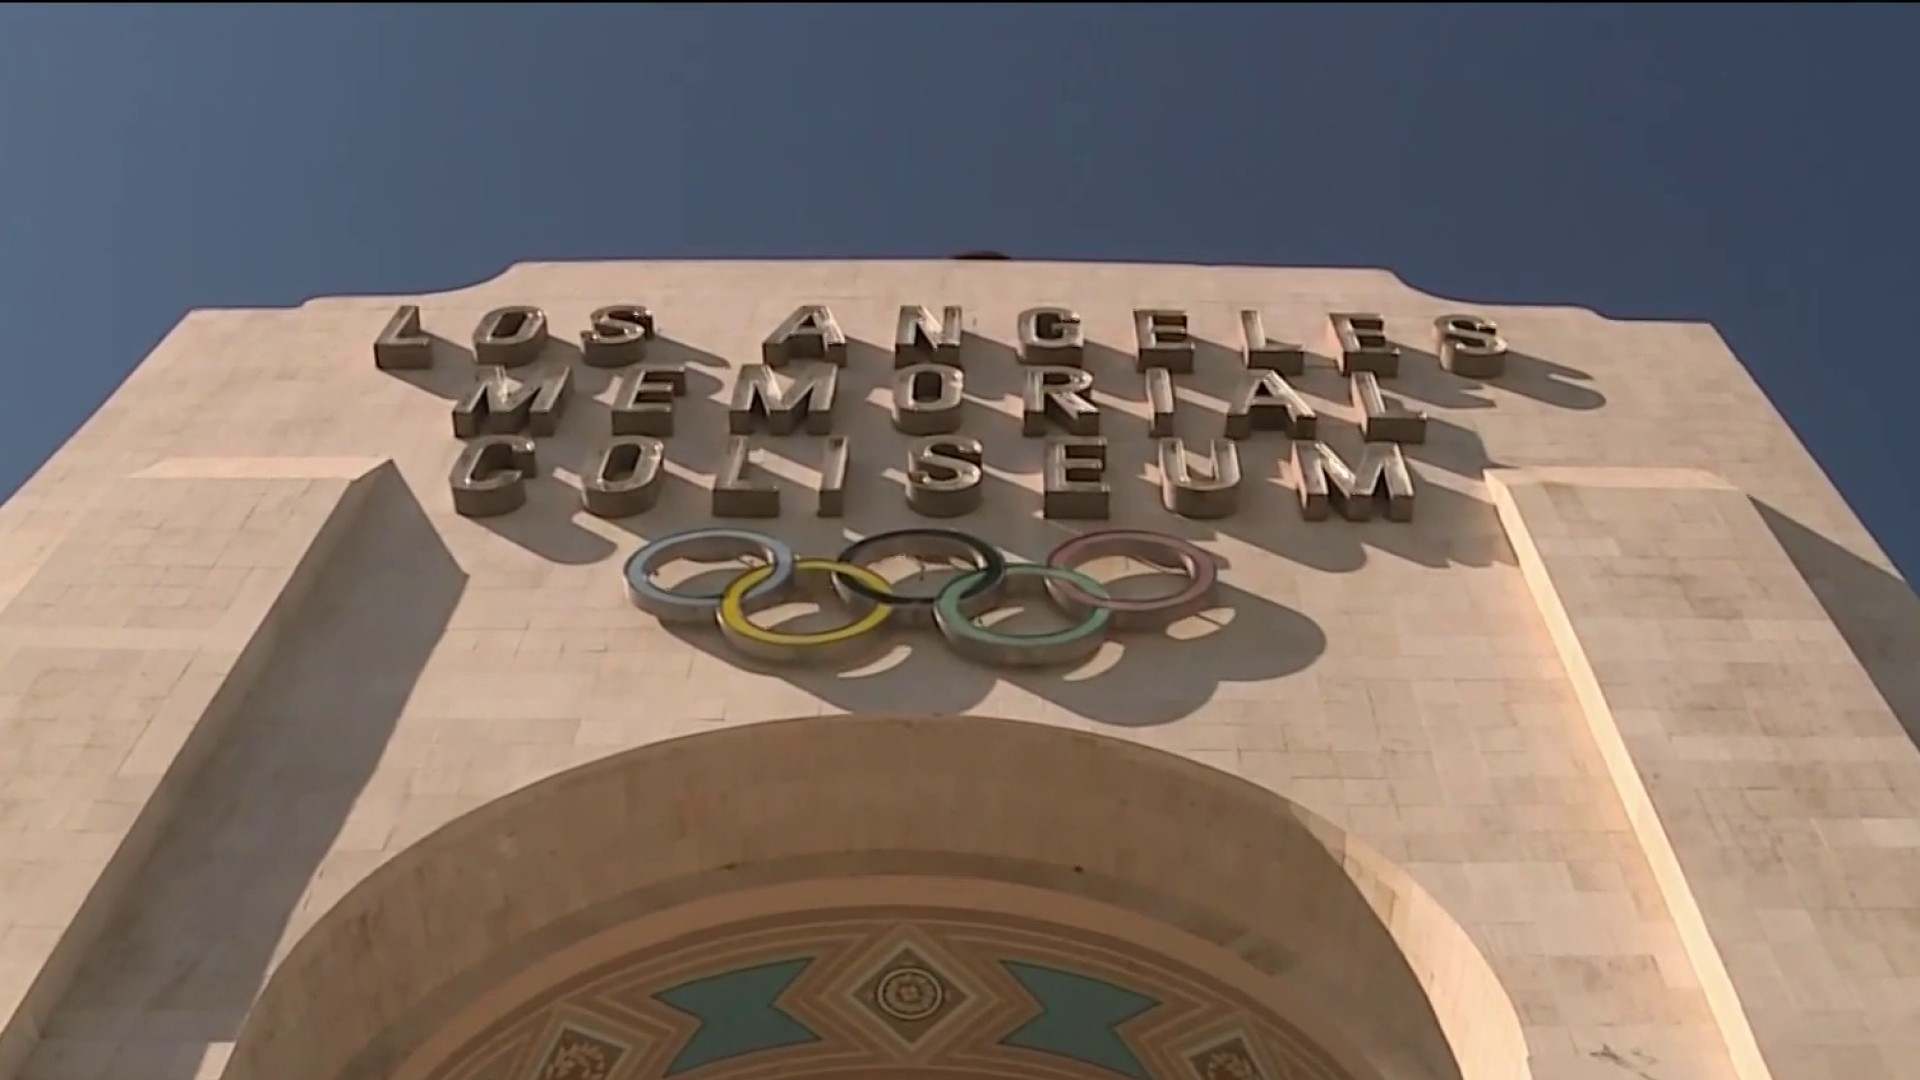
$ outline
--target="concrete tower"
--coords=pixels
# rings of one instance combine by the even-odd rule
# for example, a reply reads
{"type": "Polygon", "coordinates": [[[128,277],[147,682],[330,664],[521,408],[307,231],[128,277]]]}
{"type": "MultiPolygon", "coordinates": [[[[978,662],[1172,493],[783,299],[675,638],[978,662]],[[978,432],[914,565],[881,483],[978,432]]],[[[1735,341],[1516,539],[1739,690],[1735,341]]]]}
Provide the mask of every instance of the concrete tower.
{"type": "Polygon", "coordinates": [[[191,314],[0,515],[0,1080],[882,1080],[1898,1080],[1920,1076],[1920,781],[1920,604],[1712,328],[1435,299],[1382,272],[968,261],[529,264],[456,292],[191,314]]]}

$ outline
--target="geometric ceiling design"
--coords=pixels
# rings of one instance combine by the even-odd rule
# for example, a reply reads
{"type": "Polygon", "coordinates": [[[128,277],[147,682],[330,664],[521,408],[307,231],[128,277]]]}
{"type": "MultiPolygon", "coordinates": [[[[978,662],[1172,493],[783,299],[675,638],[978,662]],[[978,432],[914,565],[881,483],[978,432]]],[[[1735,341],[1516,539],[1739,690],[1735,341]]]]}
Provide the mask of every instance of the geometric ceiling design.
{"type": "Polygon", "coordinates": [[[1352,1076],[1301,1031],[1250,998],[1166,957],[1096,933],[998,912],[898,906],[804,911],[724,926],[599,962],[491,1018],[477,1036],[423,1073],[427,1080],[898,1080],[911,1076],[949,1080],[1352,1080],[1352,1076]]]}

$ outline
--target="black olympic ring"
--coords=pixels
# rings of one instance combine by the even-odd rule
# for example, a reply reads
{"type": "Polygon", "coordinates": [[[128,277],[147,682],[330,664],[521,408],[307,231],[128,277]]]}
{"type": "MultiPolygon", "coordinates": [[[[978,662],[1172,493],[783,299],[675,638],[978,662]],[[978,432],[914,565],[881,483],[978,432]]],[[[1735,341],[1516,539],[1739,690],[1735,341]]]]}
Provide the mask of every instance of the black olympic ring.
{"type": "MultiPolygon", "coordinates": [[[[914,528],[879,533],[854,542],[839,555],[837,561],[856,566],[867,566],[863,558],[876,562],[897,554],[909,554],[929,543],[934,546],[948,545],[974,554],[977,579],[962,593],[962,599],[972,601],[1000,588],[1006,576],[1007,561],[1004,554],[992,545],[959,531],[933,528],[914,528]]],[[[843,595],[850,593],[865,601],[899,607],[912,607],[930,611],[939,599],[940,590],[917,596],[895,592],[892,588],[876,589],[848,573],[834,572],[834,586],[843,595]]]]}

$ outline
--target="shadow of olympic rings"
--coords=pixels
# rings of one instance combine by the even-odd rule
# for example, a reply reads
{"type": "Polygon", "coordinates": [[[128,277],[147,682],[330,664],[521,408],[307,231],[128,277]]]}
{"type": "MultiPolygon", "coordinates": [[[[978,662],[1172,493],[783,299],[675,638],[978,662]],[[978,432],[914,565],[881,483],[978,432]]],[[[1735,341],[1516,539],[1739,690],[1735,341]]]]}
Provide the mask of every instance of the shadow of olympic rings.
{"type": "Polygon", "coordinates": [[[1222,683],[1267,681],[1301,669],[1324,652],[1325,638],[1311,619],[1220,581],[1220,558],[1180,537],[1143,530],[1117,529],[1078,534],[1034,562],[1014,560],[967,532],[934,528],[895,530],[855,540],[834,557],[804,557],[779,538],[747,529],[711,528],[671,533],[641,547],[623,569],[629,598],[677,638],[748,671],[779,677],[846,711],[958,712],[978,706],[1006,681],[1087,719],[1130,727],[1164,723],[1189,715],[1216,695],[1222,683]],[[1088,571],[1094,564],[1131,558],[1156,572],[1102,581],[1088,571]],[[940,569],[889,580],[876,568],[901,556],[940,569]],[[712,567],[667,585],[656,579],[665,566],[682,561],[712,567]],[[811,613],[784,610],[801,603],[815,606],[811,613]],[[1177,587],[1166,588],[1166,572],[1180,576],[1177,587]]]}

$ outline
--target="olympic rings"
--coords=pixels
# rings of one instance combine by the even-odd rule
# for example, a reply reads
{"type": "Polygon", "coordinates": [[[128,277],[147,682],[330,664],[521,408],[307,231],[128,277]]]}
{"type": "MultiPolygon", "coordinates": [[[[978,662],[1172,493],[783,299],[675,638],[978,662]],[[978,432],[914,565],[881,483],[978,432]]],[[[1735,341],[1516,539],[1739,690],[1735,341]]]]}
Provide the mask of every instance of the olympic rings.
{"type": "Polygon", "coordinates": [[[712,620],[731,646],[753,659],[781,662],[835,658],[883,641],[878,632],[898,616],[930,623],[957,654],[976,662],[1001,666],[1037,667],[1078,663],[1093,655],[1115,630],[1160,629],[1209,607],[1219,574],[1213,558],[1192,542],[1153,532],[1114,529],[1085,534],[1061,544],[1041,563],[1010,563],[998,549],[965,533],[943,529],[905,529],[858,539],[833,559],[799,557],[783,541],[748,529],[710,528],[677,533],[647,543],[625,563],[623,574],[631,603],[665,621],[687,623],[712,620]],[[1143,598],[1120,598],[1079,568],[1105,556],[1129,556],[1159,568],[1178,571],[1187,581],[1171,593],[1143,598]],[[743,570],[719,591],[687,595],[655,583],[651,576],[672,560],[718,561],[756,556],[760,564],[743,570]],[[897,589],[870,566],[895,555],[961,559],[972,565],[934,591],[913,593],[897,589]],[[756,623],[756,614],[806,595],[834,599],[849,612],[846,623],[823,631],[786,631],[756,623]],[[1072,622],[1062,629],[1024,633],[995,629],[984,620],[1007,599],[1023,594],[1044,596],[1072,622]]]}
{"type": "MultiPolygon", "coordinates": [[[[840,556],[842,562],[861,568],[894,556],[907,555],[924,560],[956,555],[970,558],[979,578],[968,587],[967,598],[996,595],[1007,570],[1006,558],[998,549],[964,533],[945,529],[926,528],[900,530],[877,534],[852,543],[840,556]]],[[[930,615],[941,594],[912,595],[899,593],[883,580],[878,587],[870,587],[858,574],[835,574],[833,587],[843,601],[851,604],[863,601],[890,605],[922,617],[930,615]]]]}
{"type": "Polygon", "coordinates": [[[1089,608],[1111,612],[1117,629],[1162,629],[1182,619],[1200,613],[1209,607],[1217,582],[1217,565],[1211,556],[1192,542],[1141,530],[1112,530],[1087,534],[1060,545],[1049,557],[1047,565],[1070,570],[1104,556],[1128,556],[1162,569],[1177,570],[1186,575],[1187,583],[1182,589],[1163,596],[1132,599],[1113,599],[1103,589],[1096,592],[1087,589],[1073,576],[1061,575],[1046,580],[1048,595],[1067,612],[1089,608]],[[1170,559],[1159,555],[1164,551],[1172,554],[1170,559]]]}
{"type": "Polygon", "coordinates": [[[772,570],[758,585],[754,599],[774,594],[783,589],[793,576],[796,557],[789,546],[775,538],[747,530],[711,528],[673,534],[643,546],[626,562],[623,572],[629,598],[634,605],[666,622],[697,622],[713,617],[718,611],[723,593],[687,596],[661,587],[651,581],[651,575],[675,556],[701,562],[716,562],[748,556],[760,556],[772,570]]]}
{"type": "MultiPolygon", "coordinates": [[[[962,655],[981,662],[1013,666],[1047,666],[1078,662],[1091,656],[1103,643],[1113,615],[1109,609],[1095,607],[1076,625],[1061,630],[1031,634],[1013,634],[984,627],[976,620],[985,604],[966,604],[966,594],[986,582],[985,572],[975,571],[944,588],[936,608],[936,621],[951,646],[962,655]]],[[[1006,567],[1009,583],[1069,581],[1085,594],[1106,599],[1110,595],[1102,584],[1078,572],[1049,565],[1017,564],[1006,567]]]]}
{"type": "MultiPolygon", "coordinates": [[[[721,598],[718,618],[722,631],[733,645],[756,658],[777,661],[788,660],[798,650],[832,648],[858,642],[885,624],[894,611],[890,606],[866,600],[866,611],[844,626],[817,632],[791,633],[762,627],[752,621],[750,608],[757,609],[773,606],[788,597],[777,593],[755,595],[755,590],[777,573],[772,566],[761,566],[745,572],[731,583],[721,598]]],[[[806,575],[820,574],[855,581],[871,592],[885,592],[888,582],[877,573],[851,562],[801,558],[796,561],[794,582],[803,581],[806,575]]]]}

